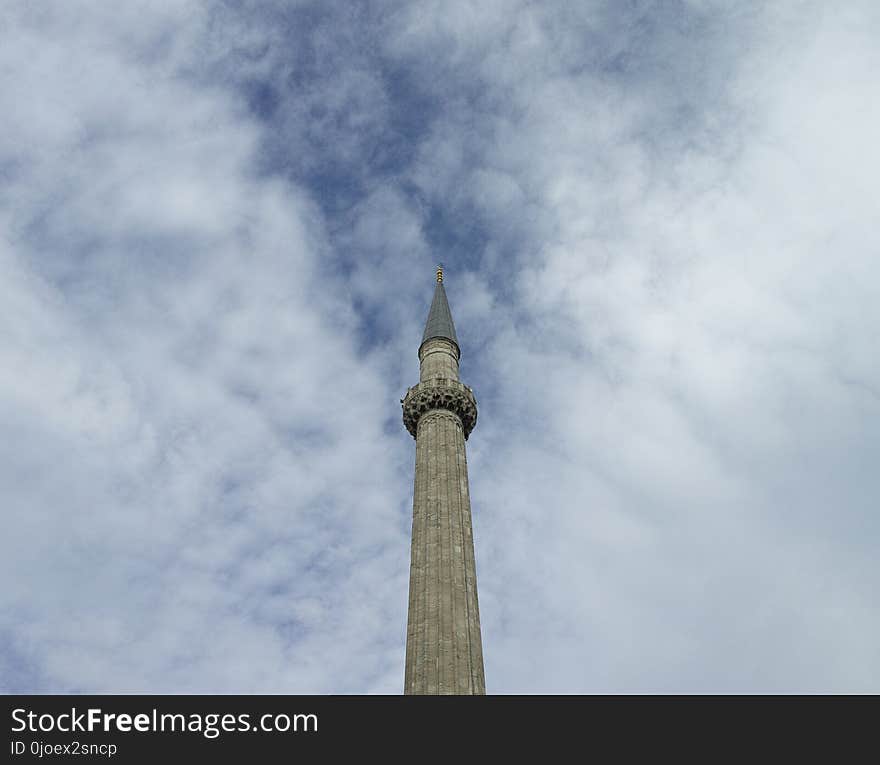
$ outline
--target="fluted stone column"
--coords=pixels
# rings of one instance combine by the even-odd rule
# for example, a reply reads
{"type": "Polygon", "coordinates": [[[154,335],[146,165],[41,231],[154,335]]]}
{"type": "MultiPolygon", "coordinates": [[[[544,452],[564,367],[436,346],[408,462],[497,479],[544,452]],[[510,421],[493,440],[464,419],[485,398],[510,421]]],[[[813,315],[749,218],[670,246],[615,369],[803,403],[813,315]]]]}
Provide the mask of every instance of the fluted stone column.
{"type": "Polygon", "coordinates": [[[476,402],[471,390],[458,380],[459,349],[449,314],[447,327],[431,328],[439,293],[448,315],[448,306],[442,286],[442,274],[438,272],[438,286],[425,334],[441,334],[424,340],[419,350],[421,370],[420,383],[408,391],[403,403],[404,424],[416,440],[416,452],[409,602],[404,693],[409,694],[485,694],[485,687],[465,442],[477,420],[476,402]]]}

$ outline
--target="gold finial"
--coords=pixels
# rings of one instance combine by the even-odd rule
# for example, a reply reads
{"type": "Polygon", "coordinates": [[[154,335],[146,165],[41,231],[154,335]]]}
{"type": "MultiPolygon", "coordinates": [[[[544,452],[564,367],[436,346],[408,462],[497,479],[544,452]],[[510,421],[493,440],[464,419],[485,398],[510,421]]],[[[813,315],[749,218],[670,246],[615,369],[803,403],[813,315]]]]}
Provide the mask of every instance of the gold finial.
{"type": "Polygon", "coordinates": [[[436,271],[436,278],[438,283],[443,283],[443,268],[442,264],[438,264],[436,271]]]}

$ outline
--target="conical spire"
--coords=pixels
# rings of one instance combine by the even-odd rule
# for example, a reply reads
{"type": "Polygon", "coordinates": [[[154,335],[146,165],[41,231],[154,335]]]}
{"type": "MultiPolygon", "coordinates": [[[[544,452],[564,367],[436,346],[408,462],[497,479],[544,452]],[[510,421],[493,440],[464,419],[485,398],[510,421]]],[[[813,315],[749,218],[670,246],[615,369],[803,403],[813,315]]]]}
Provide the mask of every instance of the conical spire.
{"type": "Polygon", "coordinates": [[[457,339],[449,305],[443,284],[443,274],[442,267],[438,266],[437,271],[437,282],[431,306],[429,312],[423,336],[422,343],[432,338],[446,338],[458,345],[457,339]]]}

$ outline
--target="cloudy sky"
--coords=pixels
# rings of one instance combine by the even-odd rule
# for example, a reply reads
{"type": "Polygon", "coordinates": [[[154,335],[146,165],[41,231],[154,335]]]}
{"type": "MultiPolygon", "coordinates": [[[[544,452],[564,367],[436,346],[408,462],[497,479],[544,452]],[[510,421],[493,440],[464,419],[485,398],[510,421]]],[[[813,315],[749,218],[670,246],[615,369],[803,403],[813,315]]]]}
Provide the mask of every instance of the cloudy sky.
{"type": "Polygon", "coordinates": [[[880,691],[880,147],[880,6],[875,2],[522,2],[489,0],[80,2],[7,0],[0,11],[0,682],[4,691],[396,693],[402,692],[414,443],[401,424],[399,399],[418,378],[417,349],[433,288],[433,265],[441,260],[463,353],[461,378],[475,389],[481,414],[468,448],[488,692],[880,691]]]}

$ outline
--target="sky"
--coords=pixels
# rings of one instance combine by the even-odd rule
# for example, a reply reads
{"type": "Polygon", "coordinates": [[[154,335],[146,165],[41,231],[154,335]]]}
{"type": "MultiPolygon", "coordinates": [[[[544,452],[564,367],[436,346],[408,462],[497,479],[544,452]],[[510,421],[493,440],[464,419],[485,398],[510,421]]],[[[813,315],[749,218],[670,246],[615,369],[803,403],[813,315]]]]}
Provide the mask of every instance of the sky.
{"type": "Polygon", "coordinates": [[[400,398],[418,379],[417,351],[440,261],[462,351],[461,376],[477,395],[480,419],[467,444],[487,689],[489,693],[880,692],[880,193],[879,5],[874,2],[521,2],[492,0],[60,2],[6,1],[0,12],[0,685],[5,692],[298,693],[398,694],[402,691],[415,444],[401,423],[400,398]]]}

